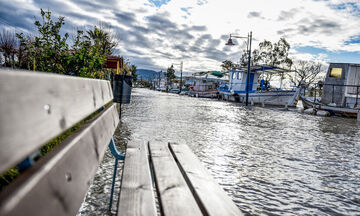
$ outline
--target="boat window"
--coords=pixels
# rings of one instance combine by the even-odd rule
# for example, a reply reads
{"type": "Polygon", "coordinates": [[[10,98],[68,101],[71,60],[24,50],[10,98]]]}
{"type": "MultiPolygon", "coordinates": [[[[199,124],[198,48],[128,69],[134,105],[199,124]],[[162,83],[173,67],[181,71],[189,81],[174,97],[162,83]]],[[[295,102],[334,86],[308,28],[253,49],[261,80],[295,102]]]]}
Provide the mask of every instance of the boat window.
{"type": "Polygon", "coordinates": [[[342,72],[342,68],[331,68],[330,75],[328,76],[336,78],[341,78],[342,72]]]}
{"type": "Polygon", "coordinates": [[[240,73],[238,71],[237,75],[237,79],[239,79],[239,75],[240,73]]]}
{"type": "Polygon", "coordinates": [[[232,74],[232,79],[235,79],[236,73],[234,71],[232,74]]]}

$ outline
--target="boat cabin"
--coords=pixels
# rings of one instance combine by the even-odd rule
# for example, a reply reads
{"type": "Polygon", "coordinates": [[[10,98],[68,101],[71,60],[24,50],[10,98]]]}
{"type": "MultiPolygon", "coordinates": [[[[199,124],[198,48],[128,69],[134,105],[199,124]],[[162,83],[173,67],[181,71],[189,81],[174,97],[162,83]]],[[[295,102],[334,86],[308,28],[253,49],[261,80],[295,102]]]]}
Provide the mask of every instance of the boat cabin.
{"type": "MultiPolygon", "coordinates": [[[[290,71],[277,67],[266,65],[258,65],[256,66],[252,66],[250,70],[249,85],[249,92],[255,92],[258,90],[262,91],[269,90],[271,84],[264,79],[265,75],[265,73],[271,73],[276,74],[290,72],[290,71]]],[[[246,92],[246,90],[247,68],[241,68],[237,70],[231,70],[229,73],[229,90],[235,92],[242,93],[246,92]]],[[[280,82],[280,90],[282,86],[282,79],[280,82]]]]}
{"type": "MultiPolygon", "coordinates": [[[[240,92],[245,92],[246,90],[246,85],[247,71],[237,70],[231,70],[229,73],[229,90],[240,92]]],[[[251,71],[250,73],[249,88],[249,92],[254,92],[257,88],[259,76],[259,74],[255,72],[251,71]]]]}
{"type": "Polygon", "coordinates": [[[321,103],[326,104],[331,104],[335,106],[354,108],[354,106],[357,106],[357,100],[359,99],[360,89],[360,64],[340,63],[330,63],[326,76],[324,81],[323,92],[321,99],[321,103]]]}

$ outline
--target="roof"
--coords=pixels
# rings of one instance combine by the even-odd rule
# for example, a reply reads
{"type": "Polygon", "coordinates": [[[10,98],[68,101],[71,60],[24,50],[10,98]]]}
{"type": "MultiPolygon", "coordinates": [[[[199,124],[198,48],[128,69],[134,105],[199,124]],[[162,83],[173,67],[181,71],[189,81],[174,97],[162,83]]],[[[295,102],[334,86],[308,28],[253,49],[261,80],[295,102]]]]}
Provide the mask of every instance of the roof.
{"type": "MultiPolygon", "coordinates": [[[[261,72],[263,71],[269,73],[282,73],[295,72],[295,70],[290,70],[274,66],[266,65],[255,65],[250,67],[251,72],[261,72]]],[[[239,70],[244,71],[246,72],[248,69],[248,67],[240,67],[239,70]]]]}

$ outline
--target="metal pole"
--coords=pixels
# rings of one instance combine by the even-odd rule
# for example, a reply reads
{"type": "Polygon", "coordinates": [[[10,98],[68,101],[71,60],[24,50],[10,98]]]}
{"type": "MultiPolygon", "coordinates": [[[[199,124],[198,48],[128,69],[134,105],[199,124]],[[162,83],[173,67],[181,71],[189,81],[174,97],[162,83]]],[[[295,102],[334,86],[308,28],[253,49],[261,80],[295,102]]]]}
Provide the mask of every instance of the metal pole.
{"type": "MultiPolygon", "coordinates": [[[[356,104],[355,102],[356,106],[357,108],[358,101],[359,87],[358,85],[357,87],[356,100],[356,104]]],[[[354,107],[355,109],[355,106],[354,107]]]]}
{"type": "Polygon", "coordinates": [[[316,104],[316,94],[317,84],[315,84],[315,91],[314,100],[314,104],[316,104]]]}
{"type": "Polygon", "coordinates": [[[114,190],[116,177],[118,163],[118,159],[116,157],[115,160],[114,169],[112,181],[111,193],[110,197],[109,210],[108,208],[109,212],[111,212],[112,205],[113,199],[114,190]]]}
{"type": "Polygon", "coordinates": [[[249,89],[249,83],[250,75],[250,71],[251,55],[251,48],[252,36],[252,32],[250,32],[250,34],[248,36],[248,43],[249,47],[248,52],[248,69],[246,81],[246,106],[248,106],[249,89]]]}
{"type": "Polygon", "coordinates": [[[181,68],[180,72],[181,70],[180,84],[180,92],[178,93],[181,93],[182,89],[182,77],[183,67],[183,63],[181,60],[181,68]]]}

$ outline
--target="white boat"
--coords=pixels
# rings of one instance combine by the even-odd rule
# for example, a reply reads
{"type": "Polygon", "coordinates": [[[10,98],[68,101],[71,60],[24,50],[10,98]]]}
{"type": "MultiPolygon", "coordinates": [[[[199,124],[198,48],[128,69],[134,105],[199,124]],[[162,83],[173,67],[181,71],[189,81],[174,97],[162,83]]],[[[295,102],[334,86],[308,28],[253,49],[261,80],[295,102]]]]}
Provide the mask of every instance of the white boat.
{"type": "Polygon", "coordinates": [[[223,81],[217,77],[210,74],[209,73],[211,72],[201,72],[199,73],[195,73],[193,76],[194,83],[190,87],[188,95],[191,96],[196,97],[213,98],[217,98],[218,96],[218,91],[217,86],[223,81]]]}
{"type": "MultiPolygon", "coordinates": [[[[264,65],[260,66],[252,66],[250,70],[249,87],[248,91],[249,95],[248,101],[252,104],[270,105],[277,106],[296,106],[300,92],[300,88],[296,87],[288,90],[286,90],[279,88],[271,88],[269,83],[264,80],[264,73],[285,73],[290,71],[276,67],[264,65]]],[[[227,85],[218,87],[219,93],[220,98],[230,101],[241,102],[245,102],[246,98],[247,68],[241,68],[236,70],[231,70],[229,73],[229,84],[227,85]]]]}

